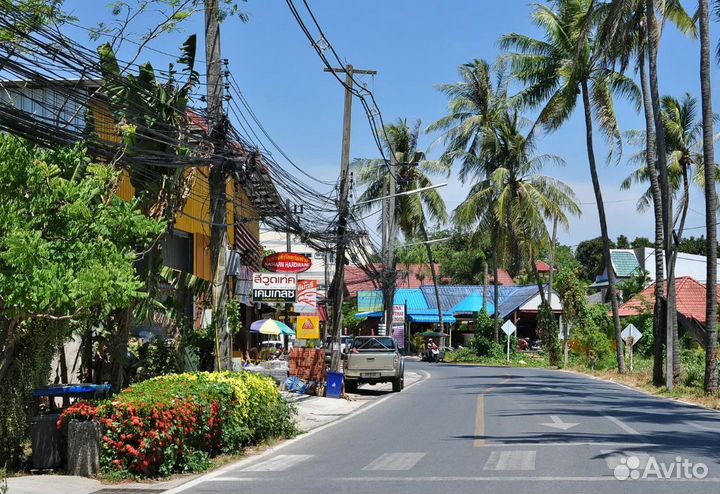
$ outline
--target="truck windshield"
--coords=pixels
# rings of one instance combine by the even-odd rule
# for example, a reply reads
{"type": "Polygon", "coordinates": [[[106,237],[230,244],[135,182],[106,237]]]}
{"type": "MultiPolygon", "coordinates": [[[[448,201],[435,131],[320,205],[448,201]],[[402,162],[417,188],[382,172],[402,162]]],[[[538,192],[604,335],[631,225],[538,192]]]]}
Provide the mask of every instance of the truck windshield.
{"type": "Polygon", "coordinates": [[[391,337],[376,337],[371,338],[355,339],[353,342],[353,348],[356,350],[394,350],[394,343],[391,337]]]}

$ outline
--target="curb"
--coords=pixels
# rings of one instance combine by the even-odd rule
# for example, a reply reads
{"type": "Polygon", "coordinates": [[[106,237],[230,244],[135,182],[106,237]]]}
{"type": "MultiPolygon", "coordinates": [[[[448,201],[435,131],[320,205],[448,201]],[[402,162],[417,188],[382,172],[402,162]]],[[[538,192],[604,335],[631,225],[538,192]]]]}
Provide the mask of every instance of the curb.
{"type": "MultiPolygon", "coordinates": [[[[275,446],[269,448],[260,453],[227,465],[168,490],[162,492],[162,494],[174,494],[182,492],[221,475],[276,452],[286,447],[314,434],[343,422],[373,408],[388,399],[398,395],[396,393],[391,393],[360,407],[351,413],[333,421],[301,434],[294,438],[285,441],[275,446]]],[[[421,375],[421,379],[405,387],[405,389],[409,389],[416,385],[426,381],[432,376],[429,372],[422,370],[417,370],[417,373],[421,375]]]]}

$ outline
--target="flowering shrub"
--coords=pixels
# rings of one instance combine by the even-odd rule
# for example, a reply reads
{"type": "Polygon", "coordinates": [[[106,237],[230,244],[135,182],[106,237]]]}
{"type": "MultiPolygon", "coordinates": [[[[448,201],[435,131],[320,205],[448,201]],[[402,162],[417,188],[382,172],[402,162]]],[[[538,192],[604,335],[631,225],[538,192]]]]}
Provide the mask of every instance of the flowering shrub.
{"type": "Polygon", "coordinates": [[[101,465],[104,470],[136,477],[164,477],[176,472],[189,472],[207,469],[209,458],[220,453],[234,453],[246,446],[274,437],[290,437],[295,431],[292,416],[293,410],[282,398],[271,379],[252,373],[213,373],[176,374],[159,377],[133,385],[118,395],[114,401],[106,401],[95,406],[88,403],[77,403],[65,411],[58,422],[59,427],[70,419],[97,420],[102,427],[102,442],[101,465]]]}

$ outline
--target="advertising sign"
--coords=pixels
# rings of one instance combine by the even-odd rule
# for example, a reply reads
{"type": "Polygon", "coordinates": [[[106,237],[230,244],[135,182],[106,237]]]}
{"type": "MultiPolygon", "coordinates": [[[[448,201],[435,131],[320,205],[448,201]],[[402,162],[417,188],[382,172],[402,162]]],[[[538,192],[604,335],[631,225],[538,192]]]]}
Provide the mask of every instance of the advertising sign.
{"type": "Polygon", "coordinates": [[[297,321],[297,329],[296,333],[298,339],[320,339],[320,325],[318,316],[298,316],[297,321]]]}
{"type": "Polygon", "coordinates": [[[266,256],[262,262],[262,267],[272,272],[283,273],[298,273],[306,271],[312,266],[312,261],[303,255],[302,254],[286,252],[281,252],[266,256]]]}
{"type": "Polygon", "coordinates": [[[317,311],[317,292],[318,284],[317,280],[299,280],[297,288],[297,302],[294,306],[293,311],[302,314],[315,314],[317,311]]]}
{"type": "Polygon", "coordinates": [[[395,304],[397,305],[393,305],[393,324],[405,324],[405,305],[395,304]]]}
{"type": "Polygon", "coordinates": [[[357,292],[358,308],[358,312],[378,312],[383,310],[384,306],[382,292],[379,290],[361,290],[357,292]]]}
{"type": "Polygon", "coordinates": [[[252,294],[254,302],[293,303],[296,301],[297,289],[297,275],[293,274],[254,273],[252,280],[252,294]]]}
{"type": "Polygon", "coordinates": [[[402,349],[405,348],[405,328],[403,324],[393,324],[393,337],[397,344],[398,348],[402,349]]]}

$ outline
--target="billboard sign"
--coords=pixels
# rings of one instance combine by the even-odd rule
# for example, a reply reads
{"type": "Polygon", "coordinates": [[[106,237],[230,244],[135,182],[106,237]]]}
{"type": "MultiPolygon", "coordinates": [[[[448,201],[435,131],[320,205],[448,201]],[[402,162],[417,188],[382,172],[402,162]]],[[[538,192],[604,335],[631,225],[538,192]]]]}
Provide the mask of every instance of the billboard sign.
{"type": "Polygon", "coordinates": [[[377,312],[382,311],[384,306],[382,292],[379,290],[361,290],[357,292],[358,312],[377,312]]]}
{"type": "Polygon", "coordinates": [[[289,303],[293,303],[296,301],[298,280],[296,274],[254,273],[252,280],[252,296],[254,302],[289,303]]]}
{"type": "Polygon", "coordinates": [[[302,314],[315,314],[317,311],[317,294],[318,284],[317,280],[299,280],[297,287],[297,302],[293,307],[294,312],[302,314]]]}
{"type": "Polygon", "coordinates": [[[306,271],[312,266],[312,261],[302,254],[287,252],[281,252],[266,256],[262,262],[262,267],[271,272],[282,273],[298,273],[306,271]]]}

